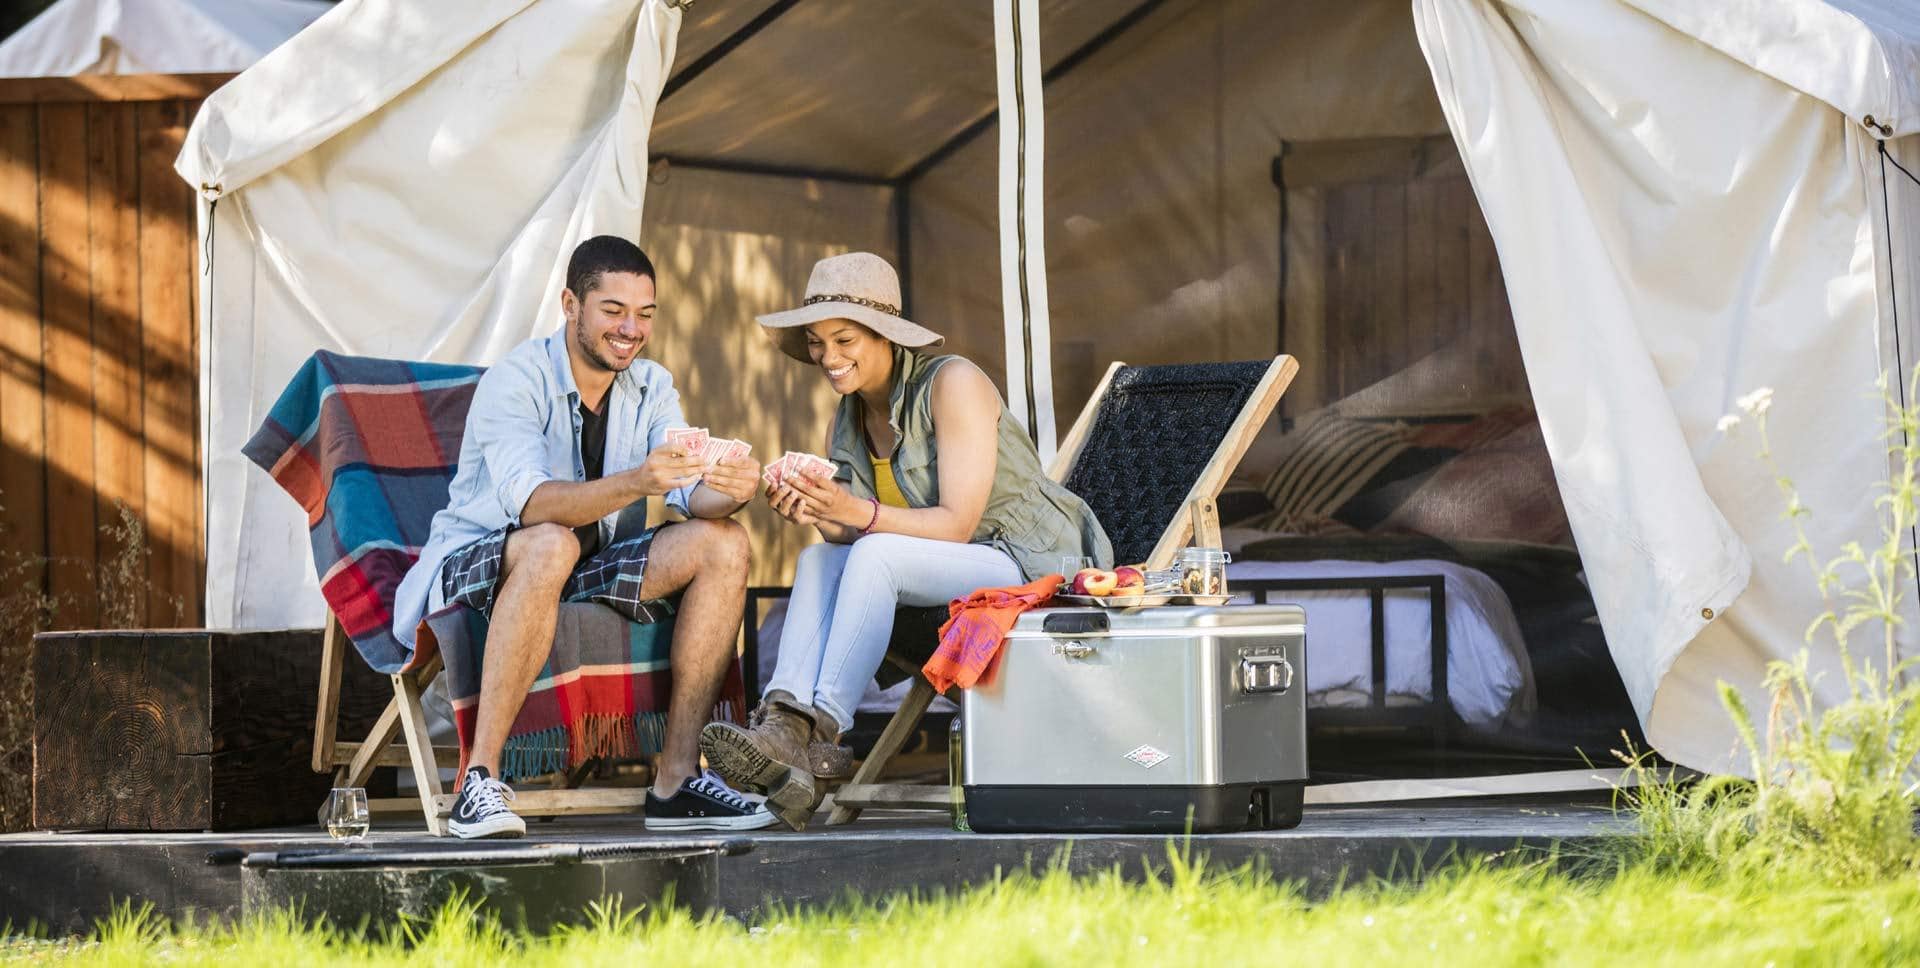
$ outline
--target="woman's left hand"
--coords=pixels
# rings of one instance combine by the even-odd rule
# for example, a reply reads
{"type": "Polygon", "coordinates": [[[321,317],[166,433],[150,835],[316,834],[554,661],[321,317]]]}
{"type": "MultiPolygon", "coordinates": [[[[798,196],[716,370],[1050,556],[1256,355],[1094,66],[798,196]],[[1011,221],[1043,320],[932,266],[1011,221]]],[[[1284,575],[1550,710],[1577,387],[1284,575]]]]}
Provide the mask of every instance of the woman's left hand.
{"type": "Polygon", "coordinates": [[[865,523],[865,518],[861,516],[858,522],[850,523],[855,505],[866,505],[834,480],[822,481],[797,473],[788,476],[783,484],[800,496],[805,507],[816,519],[835,524],[854,526],[865,523]]]}

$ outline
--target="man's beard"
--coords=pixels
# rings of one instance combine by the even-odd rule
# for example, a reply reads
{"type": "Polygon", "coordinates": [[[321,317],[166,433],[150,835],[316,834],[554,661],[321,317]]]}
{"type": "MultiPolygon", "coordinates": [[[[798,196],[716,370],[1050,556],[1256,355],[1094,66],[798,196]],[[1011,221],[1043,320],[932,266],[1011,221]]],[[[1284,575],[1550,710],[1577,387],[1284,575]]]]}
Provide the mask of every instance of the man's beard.
{"type": "MultiPolygon", "coordinates": [[[[606,350],[599,340],[588,340],[584,323],[576,322],[573,327],[573,338],[584,357],[597,367],[606,371],[616,373],[622,372],[631,366],[632,360],[618,362],[601,355],[606,350]]],[[[645,344],[636,345],[635,360],[645,344]]]]}

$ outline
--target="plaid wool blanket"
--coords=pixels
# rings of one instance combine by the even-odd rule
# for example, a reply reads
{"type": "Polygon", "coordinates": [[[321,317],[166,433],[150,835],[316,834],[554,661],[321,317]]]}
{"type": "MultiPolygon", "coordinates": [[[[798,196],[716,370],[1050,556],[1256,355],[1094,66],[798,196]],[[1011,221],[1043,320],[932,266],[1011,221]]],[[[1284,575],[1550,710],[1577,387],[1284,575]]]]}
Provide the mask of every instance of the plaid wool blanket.
{"type": "MultiPolygon", "coordinates": [[[[419,669],[437,652],[444,658],[464,762],[471,735],[486,641],[486,619],[470,607],[454,604],[425,619],[412,650],[391,632],[394,593],[427,539],[433,515],[446,505],[472,394],[482,370],[476,367],[350,357],[319,350],[296,373],[244,451],[307,511],[313,557],[323,596],[360,654],[382,674],[419,669]]],[[[672,677],[668,666],[673,619],[637,624],[602,604],[563,604],[554,646],[512,729],[502,766],[507,775],[528,776],[576,765],[595,756],[640,756],[659,751],[672,677]]],[[[737,663],[731,667],[714,714],[739,722],[747,704],[737,663]]]]}

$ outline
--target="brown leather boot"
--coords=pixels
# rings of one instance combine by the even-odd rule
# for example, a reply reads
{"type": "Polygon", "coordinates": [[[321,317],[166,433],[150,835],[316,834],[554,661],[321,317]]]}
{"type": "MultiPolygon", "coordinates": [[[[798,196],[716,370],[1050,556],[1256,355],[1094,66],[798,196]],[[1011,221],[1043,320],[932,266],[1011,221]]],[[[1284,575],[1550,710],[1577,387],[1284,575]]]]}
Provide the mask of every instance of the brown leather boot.
{"type": "Polygon", "coordinates": [[[792,829],[802,831],[823,797],[813,774],[807,748],[816,726],[814,710],[785,691],[770,691],[750,718],[748,728],[725,722],[710,723],[701,731],[700,746],[709,766],[734,787],[765,791],[769,810],[792,829]]]}
{"type": "Polygon", "coordinates": [[[850,747],[840,744],[840,728],[832,716],[821,710],[813,710],[813,728],[807,748],[807,755],[810,771],[820,780],[844,780],[853,774],[853,755],[850,747]]]}

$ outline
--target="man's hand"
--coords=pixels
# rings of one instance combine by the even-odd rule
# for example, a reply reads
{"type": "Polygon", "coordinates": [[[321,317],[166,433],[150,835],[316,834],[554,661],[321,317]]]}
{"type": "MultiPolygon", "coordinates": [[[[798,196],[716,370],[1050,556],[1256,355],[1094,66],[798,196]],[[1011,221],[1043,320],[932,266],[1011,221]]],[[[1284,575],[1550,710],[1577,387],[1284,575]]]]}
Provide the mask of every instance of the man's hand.
{"type": "Polygon", "coordinates": [[[761,465],[750,457],[719,460],[701,479],[706,487],[739,503],[745,503],[752,498],[761,475],[761,465]]]}
{"type": "Polygon", "coordinates": [[[649,453],[645,461],[629,472],[637,476],[644,494],[652,496],[663,495],[677,488],[690,486],[701,479],[703,467],[700,458],[688,454],[678,444],[668,443],[649,453]]]}

